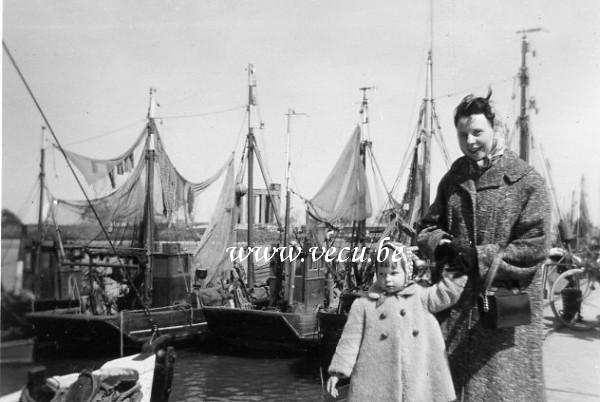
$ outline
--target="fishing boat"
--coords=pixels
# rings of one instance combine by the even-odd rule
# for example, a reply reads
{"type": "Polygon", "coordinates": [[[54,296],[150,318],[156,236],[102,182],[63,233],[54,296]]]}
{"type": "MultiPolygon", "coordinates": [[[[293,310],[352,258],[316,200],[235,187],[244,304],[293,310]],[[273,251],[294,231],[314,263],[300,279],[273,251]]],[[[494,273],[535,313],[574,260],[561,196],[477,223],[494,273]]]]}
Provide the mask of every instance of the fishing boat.
{"type": "Polygon", "coordinates": [[[32,368],[28,373],[27,381],[23,389],[1,397],[0,402],[35,401],[63,400],[69,402],[76,402],[88,400],[107,401],[116,401],[168,402],[170,394],[176,356],[173,347],[168,345],[169,336],[162,336],[145,345],[139,353],[108,361],[99,368],[95,370],[86,369],[80,373],[76,373],[47,377],[46,369],[42,366],[32,368]]]}
{"type": "MultiPolygon", "coordinates": [[[[238,348],[274,352],[299,352],[316,345],[317,335],[315,310],[324,302],[325,267],[313,260],[307,251],[310,245],[301,241],[292,246],[288,224],[283,229],[277,212],[273,214],[280,231],[284,232],[283,239],[278,239],[275,247],[280,246],[297,257],[293,262],[279,256],[272,244],[257,244],[255,238],[257,229],[255,225],[254,161],[256,155],[267,190],[265,203],[279,212],[279,195],[272,192],[273,185],[267,181],[268,175],[256,143],[252,113],[256,105],[254,68],[250,64],[248,71],[249,102],[247,106],[248,118],[248,133],[246,138],[244,159],[237,184],[239,190],[243,167],[247,166],[247,193],[236,197],[238,203],[234,203],[233,192],[229,192],[229,210],[239,211],[243,209],[243,198],[247,201],[246,215],[247,225],[247,239],[234,243],[241,251],[246,250],[249,257],[228,268],[235,278],[226,285],[233,290],[234,297],[229,305],[203,305],[203,311],[210,331],[218,339],[238,348]],[[248,251],[256,248],[266,248],[272,259],[255,259],[255,254],[248,251]]],[[[209,289],[213,286],[221,286],[214,275],[203,283],[203,289],[209,289]]],[[[286,190],[286,223],[289,210],[289,186],[286,190]]],[[[289,111],[288,120],[293,115],[289,111]]]]}
{"type": "Polygon", "coordinates": [[[191,228],[195,197],[219,178],[231,163],[227,161],[216,174],[201,183],[188,182],[177,170],[167,154],[154,118],[155,100],[151,89],[146,126],[134,144],[125,152],[116,158],[100,160],[63,150],[65,157],[80,170],[88,182],[96,185],[103,179],[116,189],[105,196],[86,201],[71,201],[52,197],[51,216],[56,225],[58,278],[67,277],[66,286],[80,301],[79,307],[29,313],[26,318],[32,323],[38,340],[81,345],[120,348],[137,347],[157,333],[173,335],[175,341],[190,340],[204,333],[206,326],[203,313],[192,292],[193,282],[192,259],[201,234],[191,228]],[[100,241],[80,235],[79,242],[67,243],[62,241],[59,222],[71,213],[84,219],[96,218],[107,239],[100,241]],[[126,176],[119,187],[117,180],[119,175],[126,176]],[[109,236],[105,228],[109,224],[111,231],[109,236]],[[170,241],[160,240],[166,236],[170,241]]]}
{"type": "MultiPolygon", "coordinates": [[[[56,197],[47,189],[51,211],[49,215],[54,226],[54,237],[49,258],[55,262],[54,269],[43,282],[44,286],[52,285],[54,292],[60,296],[64,290],[79,301],[78,307],[28,313],[27,319],[33,326],[35,335],[40,342],[48,341],[64,347],[83,347],[87,350],[111,348],[122,353],[129,345],[134,347],[160,333],[172,335],[175,341],[190,339],[204,333],[206,325],[200,306],[192,304],[190,276],[192,252],[182,247],[183,241],[160,242],[156,219],[162,219],[163,225],[170,229],[179,214],[183,214],[186,229],[190,228],[190,213],[193,209],[194,196],[214,182],[226,170],[227,162],[216,175],[201,183],[190,183],[177,171],[166,152],[155,122],[154,112],[156,105],[152,88],[146,124],[134,144],[121,155],[110,159],[91,158],[64,149],[4,42],[4,48],[50,131],[56,147],[64,158],[86,200],[72,201],[56,197]],[[78,242],[63,242],[61,222],[69,214],[74,215],[80,224],[73,227],[79,237],[78,242]],[[104,194],[91,200],[79,176],[84,178],[89,186],[105,185],[104,194]],[[79,170],[80,176],[75,174],[75,167],[79,170]]],[[[40,240],[38,244],[38,263],[44,243],[40,240]]]]}

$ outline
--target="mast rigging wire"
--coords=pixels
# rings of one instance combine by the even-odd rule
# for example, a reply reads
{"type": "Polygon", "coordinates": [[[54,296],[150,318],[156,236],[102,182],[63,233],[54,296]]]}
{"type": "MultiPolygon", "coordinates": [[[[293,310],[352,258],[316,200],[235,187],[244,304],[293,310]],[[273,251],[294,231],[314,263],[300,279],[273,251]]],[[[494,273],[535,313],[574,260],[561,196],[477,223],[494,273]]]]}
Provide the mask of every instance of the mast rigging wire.
{"type": "Polygon", "coordinates": [[[242,109],[242,110],[246,108],[246,104],[242,106],[237,106],[230,108],[212,112],[208,112],[195,114],[179,115],[174,115],[158,116],[154,118],[158,120],[177,119],[187,118],[202,117],[221,114],[228,112],[242,109]]]}
{"type": "MultiPolygon", "coordinates": [[[[146,119],[138,119],[138,120],[120,128],[115,129],[110,131],[106,133],[76,141],[65,144],[67,146],[69,146],[84,143],[116,134],[125,129],[136,126],[141,123],[146,121],[144,120],[146,119]]],[[[49,148],[52,145],[48,145],[49,148]]]]}

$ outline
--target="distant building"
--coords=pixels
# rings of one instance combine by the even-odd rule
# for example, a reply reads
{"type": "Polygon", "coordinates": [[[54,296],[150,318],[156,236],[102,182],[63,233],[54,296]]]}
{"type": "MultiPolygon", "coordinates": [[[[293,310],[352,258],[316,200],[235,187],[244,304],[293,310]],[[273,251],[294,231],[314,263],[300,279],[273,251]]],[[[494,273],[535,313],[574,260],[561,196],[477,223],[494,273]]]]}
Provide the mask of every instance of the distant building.
{"type": "MultiPolygon", "coordinates": [[[[280,212],[281,198],[281,184],[273,183],[269,186],[269,190],[265,189],[253,189],[255,199],[254,204],[254,222],[260,224],[276,224],[277,220],[276,216],[281,216],[280,212]]],[[[236,199],[236,205],[239,212],[237,223],[242,224],[247,223],[247,191],[238,191],[236,199]]]]}

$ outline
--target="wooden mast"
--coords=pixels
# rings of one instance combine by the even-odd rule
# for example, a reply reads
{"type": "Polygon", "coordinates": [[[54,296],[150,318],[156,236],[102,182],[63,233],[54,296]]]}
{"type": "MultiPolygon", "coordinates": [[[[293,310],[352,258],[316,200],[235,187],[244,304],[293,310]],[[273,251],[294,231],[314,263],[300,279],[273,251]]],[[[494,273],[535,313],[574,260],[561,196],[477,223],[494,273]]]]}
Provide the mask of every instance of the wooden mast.
{"type": "Polygon", "coordinates": [[[529,161],[530,155],[530,135],[529,131],[528,98],[529,74],[526,62],[528,52],[530,52],[529,43],[526,34],[541,31],[541,28],[535,28],[516,31],[518,34],[522,34],[521,57],[521,65],[519,75],[520,86],[521,90],[520,99],[520,114],[519,118],[520,136],[520,158],[526,161],[529,161]]]}
{"type": "Polygon", "coordinates": [[[44,201],[45,179],[45,132],[46,126],[41,126],[41,146],[40,150],[39,193],[38,220],[37,230],[38,236],[38,242],[36,250],[36,256],[34,270],[34,293],[39,296],[40,292],[40,286],[39,277],[41,269],[41,256],[43,236],[42,237],[43,223],[43,209],[44,201]]]}
{"type": "MultiPolygon", "coordinates": [[[[360,153],[361,161],[366,174],[366,160],[367,148],[373,143],[365,138],[370,137],[370,132],[367,136],[369,120],[368,111],[368,104],[367,91],[375,89],[375,86],[370,87],[362,87],[358,89],[363,92],[363,95],[360,112],[362,118],[361,121],[361,128],[360,132],[361,136],[360,143],[360,153]]],[[[366,219],[356,222],[356,242],[353,247],[358,247],[360,242],[364,240],[366,228],[366,219]]],[[[359,206],[361,210],[364,210],[366,206],[366,199],[362,198],[359,201],[359,206]]]]}
{"type": "Polygon", "coordinates": [[[155,127],[154,121],[155,103],[154,97],[155,89],[150,88],[149,94],[150,96],[150,102],[148,110],[148,124],[147,128],[149,145],[146,154],[147,181],[146,192],[146,229],[144,246],[146,250],[146,271],[144,277],[144,285],[143,302],[146,307],[152,305],[153,277],[152,257],[154,241],[154,207],[153,203],[154,181],[155,141],[154,133],[155,127]]]}
{"type": "Polygon", "coordinates": [[[421,216],[427,215],[430,203],[430,186],[431,164],[431,145],[433,125],[433,92],[432,69],[432,51],[431,47],[428,53],[427,66],[426,95],[425,93],[425,113],[422,139],[423,149],[423,157],[422,166],[420,170],[422,177],[421,202],[421,216]]]}
{"type": "MultiPolygon", "coordinates": [[[[248,89],[249,93],[247,109],[248,119],[247,148],[248,177],[247,180],[248,184],[247,197],[247,245],[249,253],[252,249],[253,245],[254,207],[253,174],[254,152],[255,141],[254,134],[254,128],[252,120],[252,110],[256,103],[254,95],[254,89],[256,85],[254,74],[254,68],[253,64],[249,64],[247,69],[248,71],[248,89]]],[[[247,261],[247,284],[250,288],[254,286],[254,261],[252,252],[247,261]]]]}
{"type": "MultiPolygon", "coordinates": [[[[291,166],[290,152],[291,134],[291,117],[297,115],[305,115],[305,113],[298,113],[289,107],[286,114],[287,118],[286,143],[286,174],[285,178],[286,182],[286,198],[284,224],[283,241],[283,247],[288,248],[291,258],[291,247],[289,247],[289,231],[290,199],[291,195],[290,190],[291,166]]],[[[286,259],[284,263],[285,268],[284,271],[288,278],[288,304],[290,307],[293,305],[295,280],[295,269],[293,269],[295,264],[291,264],[289,259],[286,259]]]]}
{"type": "Polygon", "coordinates": [[[434,125],[433,122],[433,65],[432,61],[433,47],[433,0],[430,0],[430,22],[430,44],[428,54],[425,99],[424,98],[425,107],[424,124],[421,138],[422,144],[422,160],[417,159],[419,164],[418,173],[421,177],[421,194],[420,217],[426,216],[430,203],[430,184],[431,162],[431,143],[434,125]]]}

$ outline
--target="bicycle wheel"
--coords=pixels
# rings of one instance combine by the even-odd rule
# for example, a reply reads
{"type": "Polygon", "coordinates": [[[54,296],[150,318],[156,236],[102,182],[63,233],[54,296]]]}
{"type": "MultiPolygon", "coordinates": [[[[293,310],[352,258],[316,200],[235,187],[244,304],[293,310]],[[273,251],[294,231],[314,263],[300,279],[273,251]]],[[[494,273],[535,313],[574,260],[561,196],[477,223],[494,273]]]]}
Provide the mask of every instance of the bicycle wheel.
{"type": "Polygon", "coordinates": [[[558,268],[556,264],[545,264],[543,267],[543,299],[550,299],[551,289],[553,284],[556,280],[559,275],[558,268]]]}
{"type": "Polygon", "coordinates": [[[600,326],[600,295],[594,280],[589,277],[583,268],[571,269],[558,276],[552,287],[550,295],[550,305],[555,316],[560,323],[574,330],[591,330],[600,326]]]}

